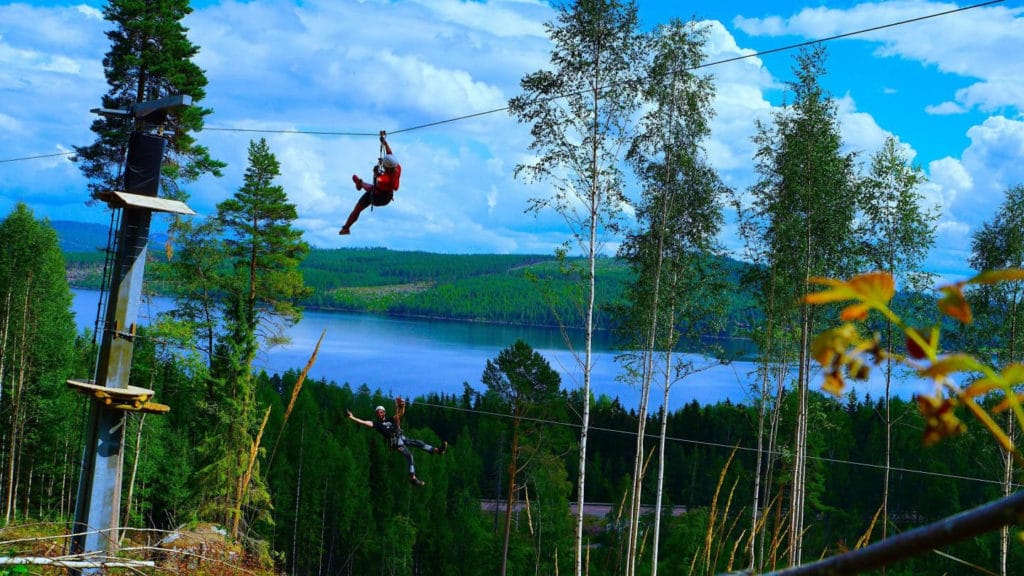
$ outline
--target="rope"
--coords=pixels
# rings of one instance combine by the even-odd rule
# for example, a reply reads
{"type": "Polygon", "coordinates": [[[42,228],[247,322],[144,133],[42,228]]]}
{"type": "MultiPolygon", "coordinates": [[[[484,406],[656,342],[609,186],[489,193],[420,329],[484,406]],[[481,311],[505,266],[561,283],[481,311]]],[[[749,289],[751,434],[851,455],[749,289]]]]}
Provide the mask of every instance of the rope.
{"type": "MultiPolygon", "coordinates": [[[[893,472],[903,472],[950,479],[984,483],[988,484],[1003,485],[1002,481],[980,478],[890,466],[889,470],[893,472]]],[[[665,436],[667,441],[730,450],[736,449],[740,451],[755,452],[758,449],[746,447],[713,442],[701,441],[678,437],[665,436]]],[[[473,413],[491,417],[512,418],[511,414],[507,414],[435,404],[419,401],[418,405],[442,409],[473,413]]],[[[809,458],[817,461],[876,469],[884,469],[884,465],[852,461],[826,457],[817,456],[809,458]]],[[[520,419],[537,423],[577,428],[581,428],[581,424],[531,417],[520,417],[520,419]]],[[[589,426],[589,430],[628,435],[636,435],[634,430],[623,430],[594,426],[589,426]]],[[[775,456],[783,456],[782,452],[771,452],[763,452],[775,456]]],[[[644,434],[649,438],[659,438],[657,434],[644,434]]],[[[1014,487],[1018,489],[1022,485],[1014,483],[1014,487]]]]}

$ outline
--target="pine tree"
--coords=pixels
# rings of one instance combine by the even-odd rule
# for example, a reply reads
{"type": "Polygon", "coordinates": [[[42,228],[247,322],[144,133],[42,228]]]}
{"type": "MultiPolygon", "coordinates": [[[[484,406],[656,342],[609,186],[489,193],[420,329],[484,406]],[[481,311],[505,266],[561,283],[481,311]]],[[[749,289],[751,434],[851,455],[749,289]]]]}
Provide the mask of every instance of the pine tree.
{"type": "Polygon", "coordinates": [[[528,462],[535,466],[542,461],[550,463],[558,458],[546,458],[553,433],[546,438],[535,422],[554,417],[553,410],[562,398],[559,393],[561,380],[557,372],[552,369],[545,358],[520,339],[511,346],[501,351],[495,360],[488,360],[481,380],[487,387],[488,393],[494,396],[512,415],[511,445],[508,469],[507,500],[505,514],[504,539],[500,574],[506,574],[514,504],[522,487],[517,480],[524,472],[528,462]]]}
{"type": "Polygon", "coordinates": [[[210,392],[216,425],[202,446],[207,464],[202,474],[210,480],[205,499],[206,508],[221,517],[237,535],[247,505],[259,519],[269,513],[269,496],[257,468],[253,468],[262,411],[256,404],[252,366],[261,340],[268,345],[284,342],[283,329],[297,322],[302,314],[296,302],[308,294],[298,267],[310,248],[301,238],[302,233],[290,225],[298,217],[294,204],[289,203],[284,188],[273,183],[281,168],[265,139],[250,143],[248,162],[243,185],[235,195],[219,204],[216,218],[221,244],[221,268],[216,284],[222,299],[222,330],[217,339],[212,363],[210,392]]]}
{"type": "MultiPolygon", "coordinates": [[[[180,22],[193,11],[188,0],[110,0],[104,10],[104,18],[115,26],[106,33],[112,44],[103,61],[109,90],[102,98],[102,109],[127,110],[137,103],[178,95],[191,96],[192,105],[178,109],[167,120],[164,132],[168,143],[163,168],[164,182],[161,188],[166,192],[178,190],[178,181],[190,182],[207,173],[219,176],[224,164],[211,158],[207,149],[197,143],[192,134],[202,129],[205,117],[213,111],[197,105],[205,97],[206,75],[192,60],[200,50],[187,39],[187,31],[180,22]]],[[[76,147],[76,159],[88,180],[91,196],[123,188],[119,179],[132,123],[119,116],[101,115],[90,127],[97,137],[92,145],[76,147]]]]}

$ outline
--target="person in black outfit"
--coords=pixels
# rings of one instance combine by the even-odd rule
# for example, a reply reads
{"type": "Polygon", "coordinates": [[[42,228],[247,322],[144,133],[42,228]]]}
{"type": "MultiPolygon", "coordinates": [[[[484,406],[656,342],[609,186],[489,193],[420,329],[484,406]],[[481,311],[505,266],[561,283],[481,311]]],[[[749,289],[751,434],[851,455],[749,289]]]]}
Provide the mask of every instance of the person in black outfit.
{"type": "Polygon", "coordinates": [[[375,410],[377,417],[375,421],[364,420],[354,417],[350,410],[346,410],[347,417],[357,423],[377,431],[387,440],[390,448],[401,452],[408,462],[409,478],[411,483],[418,486],[422,486],[426,483],[417,478],[415,473],[414,458],[408,447],[411,446],[425,451],[432,454],[440,455],[444,454],[447,448],[447,442],[443,441],[441,447],[434,447],[420,440],[404,436],[399,422],[405,411],[405,401],[399,396],[395,400],[396,406],[396,411],[394,416],[390,418],[386,417],[386,412],[383,406],[377,406],[375,410]]]}

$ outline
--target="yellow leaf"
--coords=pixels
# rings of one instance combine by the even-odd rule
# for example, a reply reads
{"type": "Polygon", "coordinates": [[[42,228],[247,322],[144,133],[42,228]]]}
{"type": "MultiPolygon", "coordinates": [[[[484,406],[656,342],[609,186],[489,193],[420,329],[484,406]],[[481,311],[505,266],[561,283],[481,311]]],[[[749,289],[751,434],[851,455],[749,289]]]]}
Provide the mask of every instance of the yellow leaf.
{"type": "Polygon", "coordinates": [[[969,306],[962,292],[962,282],[954,285],[945,286],[940,289],[944,295],[938,302],[939,309],[945,314],[965,324],[972,324],[972,314],[969,306]]]}
{"type": "Polygon", "coordinates": [[[807,304],[819,304],[851,300],[859,300],[868,304],[883,304],[888,302],[894,294],[894,283],[891,275],[884,272],[874,272],[856,276],[847,282],[830,278],[814,277],[810,278],[808,282],[831,287],[829,289],[807,295],[804,300],[807,304]]]}
{"type": "Polygon", "coordinates": [[[882,303],[887,303],[893,296],[895,292],[893,278],[889,273],[883,272],[872,272],[857,276],[850,280],[850,284],[853,290],[860,295],[861,299],[865,301],[872,301],[882,303]]]}
{"type": "Polygon", "coordinates": [[[832,289],[809,294],[805,296],[804,302],[811,304],[821,304],[855,299],[855,295],[847,283],[836,279],[817,277],[812,277],[808,281],[813,284],[818,284],[832,287],[832,289]]]}
{"type": "Polygon", "coordinates": [[[840,315],[840,319],[845,322],[852,321],[861,321],[866,319],[870,308],[864,304],[852,304],[843,309],[840,315]]]}
{"type": "Polygon", "coordinates": [[[1002,374],[1004,381],[1004,385],[1012,387],[1024,383],[1024,364],[1018,363],[1011,363],[1003,369],[1002,374]]]}
{"type": "Polygon", "coordinates": [[[982,396],[993,390],[1000,389],[999,384],[987,378],[983,378],[974,382],[963,391],[962,395],[966,397],[977,397],[982,396]]]}
{"type": "MultiPolygon", "coordinates": [[[[992,408],[992,412],[995,414],[1000,414],[1004,412],[1011,407],[1011,403],[1008,397],[992,408]]],[[[1024,403],[1024,393],[1017,393],[1015,396],[1018,404],[1024,403]]]]}
{"type": "Polygon", "coordinates": [[[935,379],[944,377],[957,372],[980,372],[982,369],[981,364],[973,357],[969,355],[960,353],[955,353],[940,359],[928,367],[919,371],[919,375],[935,379]]]}
{"type": "Polygon", "coordinates": [[[923,436],[923,443],[927,446],[933,445],[943,439],[961,434],[966,430],[966,425],[955,415],[956,401],[944,398],[919,395],[915,397],[920,412],[925,420],[925,430],[923,436]]]}
{"type": "Polygon", "coordinates": [[[845,386],[842,376],[837,373],[826,374],[822,389],[826,392],[831,394],[836,397],[840,397],[841,396],[845,386]]]}
{"type": "Polygon", "coordinates": [[[845,324],[838,327],[826,330],[817,335],[811,343],[811,355],[821,366],[829,366],[837,356],[843,357],[846,351],[858,338],[855,327],[851,324],[845,324]]]}
{"type": "Polygon", "coordinates": [[[1002,270],[985,271],[977,275],[968,281],[970,284],[993,284],[1006,281],[1013,281],[1024,280],[1024,270],[1020,269],[1006,269],[1002,270]]]}

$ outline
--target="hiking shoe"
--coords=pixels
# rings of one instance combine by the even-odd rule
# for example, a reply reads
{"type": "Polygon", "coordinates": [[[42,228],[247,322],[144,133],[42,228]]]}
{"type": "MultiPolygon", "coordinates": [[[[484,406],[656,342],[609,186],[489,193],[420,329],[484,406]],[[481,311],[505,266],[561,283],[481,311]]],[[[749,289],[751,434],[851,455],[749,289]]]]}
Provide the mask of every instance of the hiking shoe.
{"type": "Polygon", "coordinates": [[[355,187],[357,191],[362,189],[363,183],[363,182],[357,175],[353,175],[352,178],[355,185],[355,187]]]}
{"type": "Polygon", "coordinates": [[[434,454],[441,455],[442,455],[447,451],[448,445],[447,441],[442,441],[442,442],[441,446],[437,447],[434,448],[434,454]]]}
{"type": "Polygon", "coordinates": [[[413,474],[411,474],[410,477],[410,483],[414,485],[415,486],[424,486],[425,482],[419,479],[413,474]]]}
{"type": "Polygon", "coordinates": [[[344,227],[339,230],[339,235],[348,235],[350,234],[350,230],[348,227],[344,227]]]}

